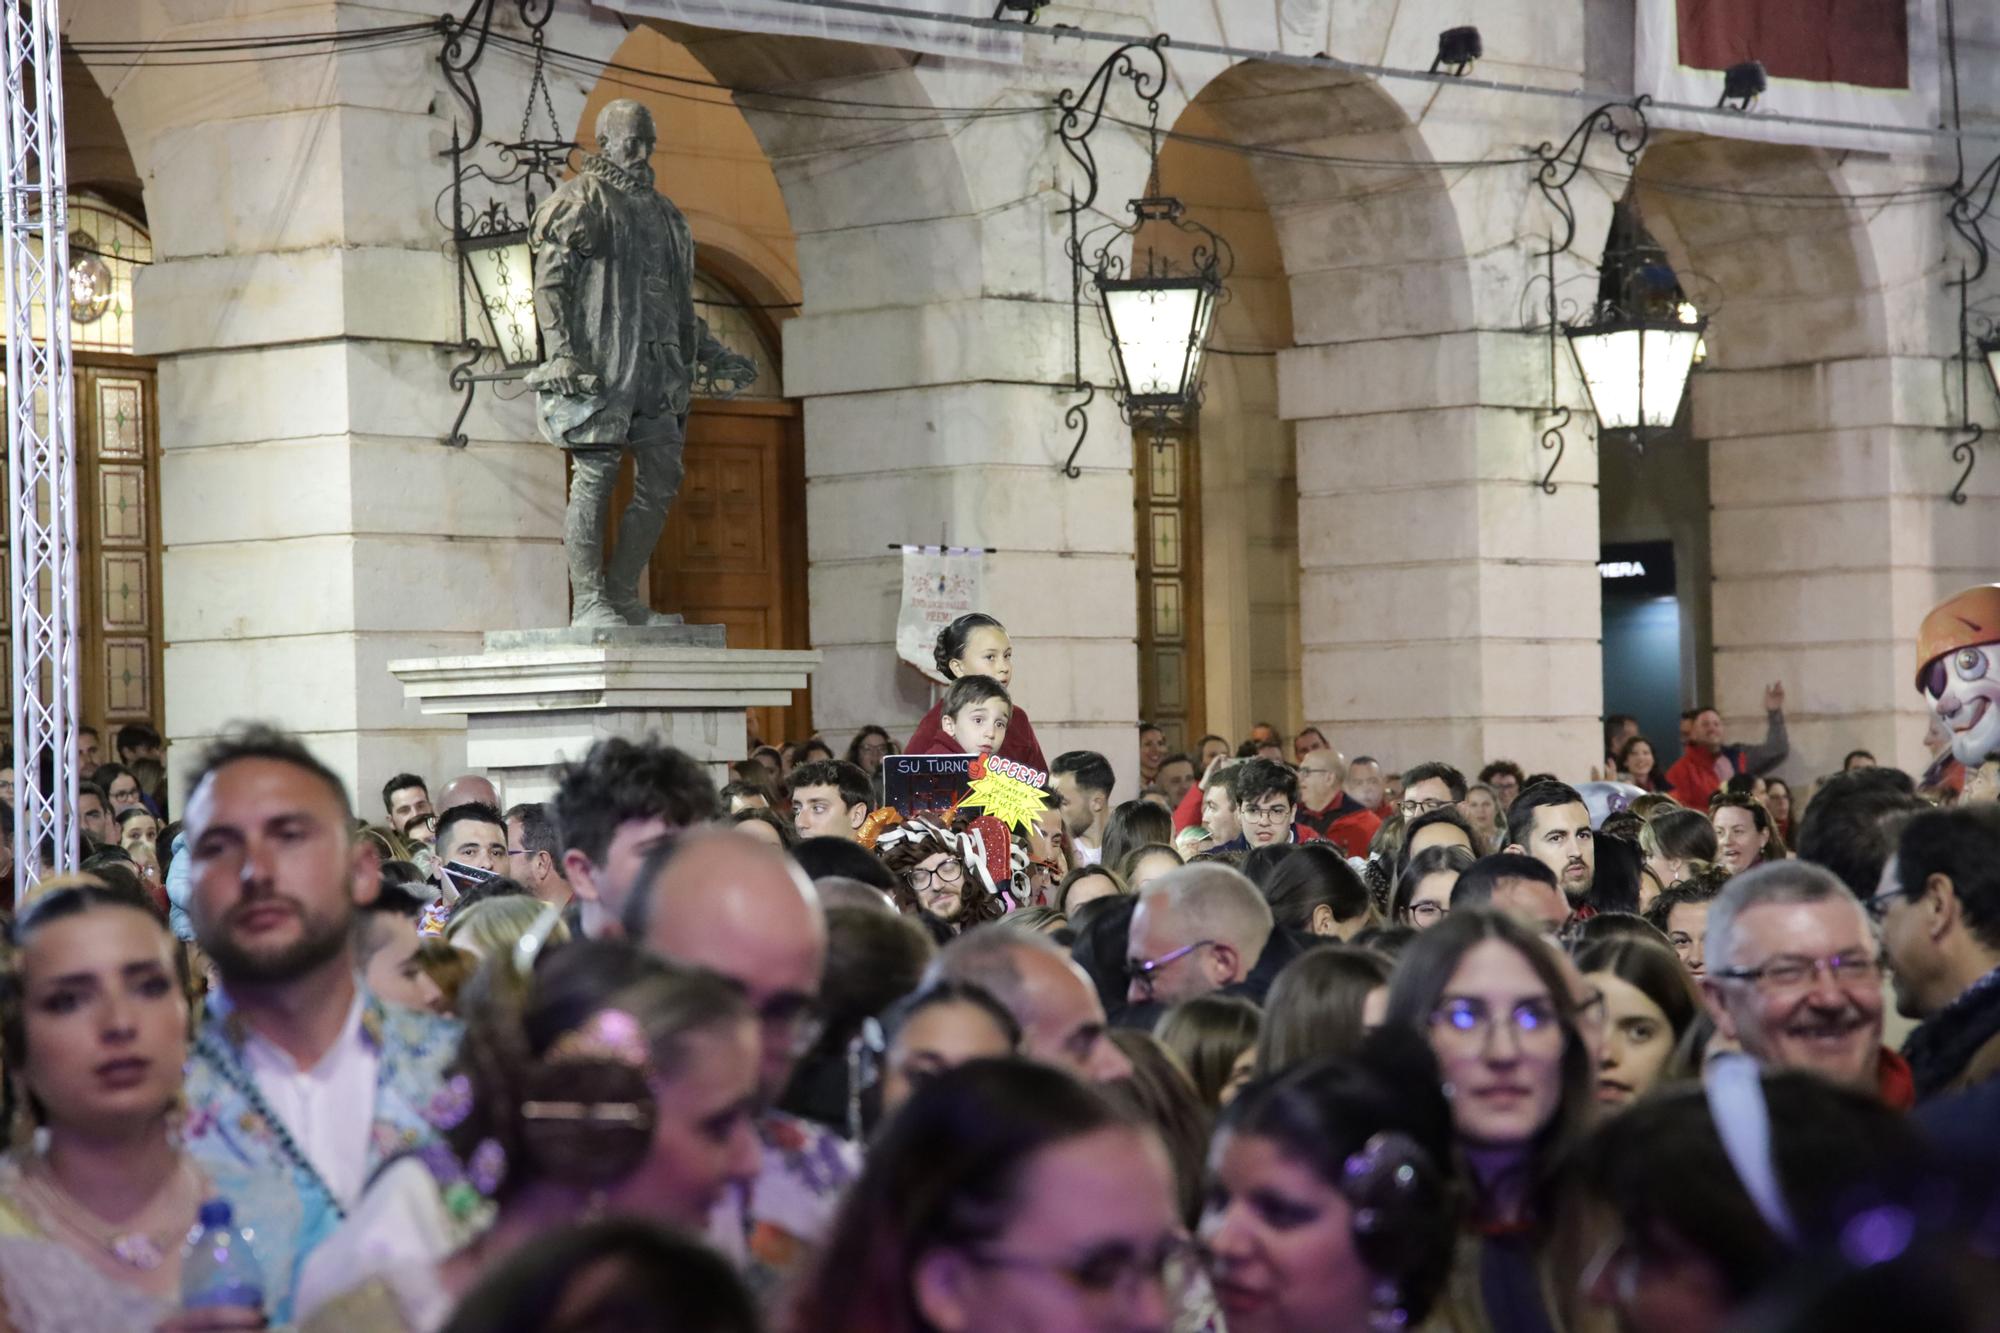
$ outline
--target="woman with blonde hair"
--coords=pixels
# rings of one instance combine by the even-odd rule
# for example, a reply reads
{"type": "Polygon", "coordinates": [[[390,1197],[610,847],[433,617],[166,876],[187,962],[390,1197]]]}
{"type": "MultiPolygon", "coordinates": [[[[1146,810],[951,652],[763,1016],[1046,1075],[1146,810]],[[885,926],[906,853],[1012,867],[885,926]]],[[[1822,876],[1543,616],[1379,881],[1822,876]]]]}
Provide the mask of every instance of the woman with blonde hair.
{"type": "MultiPolygon", "coordinates": [[[[511,894],[482,900],[453,915],[446,927],[444,937],[446,943],[479,959],[510,958],[517,944],[543,916],[557,910],[530,895],[511,894]]],[[[545,940],[547,946],[569,942],[570,933],[558,915],[550,924],[545,940]]]]}

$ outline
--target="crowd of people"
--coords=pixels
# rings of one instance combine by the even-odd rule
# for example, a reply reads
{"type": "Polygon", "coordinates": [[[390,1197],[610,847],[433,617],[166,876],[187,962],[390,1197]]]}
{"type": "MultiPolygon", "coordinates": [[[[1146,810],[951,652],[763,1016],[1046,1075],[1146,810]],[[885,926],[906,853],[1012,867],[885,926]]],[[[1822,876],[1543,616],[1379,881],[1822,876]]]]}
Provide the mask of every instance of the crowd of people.
{"type": "Polygon", "coordinates": [[[1780,688],[1763,745],[1736,750],[1704,708],[1672,767],[1619,718],[1607,725],[1607,765],[1573,782],[1490,760],[1468,781],[1452,757],[1345,758],[1320,729],[1202,738],[1185,752],[1142,723],[1135,798],[1100,753],[1043,755],[1013,685],[1005,627],[974,615],[941,634],[936,665],[951,684],[915,733],[757,747],[718,784],[704,765],[658,742],[609,738],[557,770],[550,801],[510,804],[486,776],[389,775],[367,809],[294,737],[256,725],[222,738],[194,764],[177,820],[119,734],[120,771],[94,779],[101,813],[153,819],[143,851],[89,825],[82,871],[46,878],[13,910],[0,978],[0,1048],[14,1148],[0,1159],[0,1330],[674,1330],[678,1333],[1271,1333],[1993,1329],[2000,1309],[2000,802],[1974,785],[1949,798],[1890,768],[1852,762],[1798,800],[1767,772],[1786,753],[1780,688]],[[898,809],[883,775],[894,753],[1000,756],[1046,777],[1045,809],[1012,831],[966,808],[898,809]],[[181,1309],[182,1241],[213,1199],[242,1221],[263,1279],[252,1303],[181,1309]],[[1889,1008],[1914,1027],[1891,1045],[1889,1008]]]}

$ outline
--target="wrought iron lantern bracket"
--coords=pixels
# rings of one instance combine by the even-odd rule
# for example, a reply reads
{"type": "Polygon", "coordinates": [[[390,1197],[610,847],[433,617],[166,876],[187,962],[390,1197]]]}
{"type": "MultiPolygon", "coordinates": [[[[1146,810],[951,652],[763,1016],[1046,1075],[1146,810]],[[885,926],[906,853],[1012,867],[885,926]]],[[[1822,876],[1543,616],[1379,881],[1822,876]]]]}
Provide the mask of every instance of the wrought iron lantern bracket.
{"type": "Polygon", "coordinates": [[[1529,284],[1530,295],[1537,281],[1546,286],[1539,310],[1526,321],[1525,331],[1546,336],[1548,359],[1548,405],[1541,415],[1545,423],[1540,440],[1542,450],[1554,454],[1537,484],[1544,494],[1555,495],[1559,488],[1553,479],[1566,451],[1566,431],[1574,412],[1559,400],[1559,347],[1564,337],[1620,315],[1619,302],[1594,302],[1585,323],[1564,319],[1565,309],[1555,272],[1555,258],[1572,250],[1577,234],[1576,210],[1569,189],[1584,168],[1592,145],[1599,135],[1606,135],[1629,167],[1635,165],[1651,134],[1646,110],[1651,98],[1642,94],[1627,102],[1607,102],[1590,109],[1560,145],[1544,140],[1530,154],[1534,182],[1554,216],[1547,246],[1539,254],[1545,271],[1529,284]]]}
{"type": "Polygon", "coordinates": [[[1972,251],[1970,261],[1960,263],[1958,277],[1947,284],[1959,289],[1958,358],[1960,362],[1960,414],[1954,433],[1963,432],[1951,445],[1951,459],[1962,468],[1947,497],[1955,506],[1967,503],[1966,485],[1978,461],[1977,449],[1986,431],[1972,416],[1971,385],[1976,376],[1975,365],[1984,365],[1996,394],[2000,397],[2000,321],[1980,309],[1971,298],[1971,289],[1987,275],[1993,263],[1994,245],[1986,230],[2000,195],[2000,153],[1968,182],[1961,177],[1953,184],[1946,215],[1950,226],[1972,251]]]}
{"type": "Polygon", "coordinates": [[[530,33],[534,65],[517,137],[512,142],[486,143],[484,106],[476,75],[501,0],[474,0],[462,17],[441,19],[443,42],[439,58],[448,83],[467,111],[465,126],[455,125],[449,156],[451,177],[434,204],[434,213],[450,236],[458,267],[458,339],[445,348],[460,358],[448,369],[447,384],[461,398],[457,414],[441,443],[463,448],[468,441],[463,429],[478,384],[518,381],[541,359],[538,332],[534,327],[529,227],[538,201],[552,193],[579,145],[563,137],[546,79],[545,30],[556,0],[513,0],[520,21],[530,33]],[[532,124],[538,104],[545,114],[549,131],[535,135],[532,124]],[[497,355],[501,369],[482,371],[477,367],[497,355]],[[477,320],[466,296],[469,288],[479,304],[477,320]]]}
{"type": "Polygon", "coordinates": [[[1148,427],[1156,437],[1186,429],[1199,409],[1202,396],[1200,366],[1215,308],[1227,299],[1226,281],[1234,266],[1234,253],[1226,239],[1203,223],[1187,216],[1184,202],[1162,190],[1159,183],[1160,99],[1167,83],[1166,33],[1116,49],[1101,63],[1080,91],[1064,90],[1056,100],[1058,141],[1083,172],[1083,189],[1069,191],[1065,252],[1072,264],[1072,380],[1063,392],[1083,395],[1064,412],[1064,427],[1078,432],[1060,472],[1071,480],[1082,476],[1076,462],[1089,432],[1088,410],[1099,388],[1085,378],[1081,348],[1085,284],[1089,283],[1118,371],[1112,394],[1127,425],[1148,427]],[[1127,204],[1128,221],[1110,218],[1085,226],[1084,214],[1096,205],[1101,180],[1090,139],[1106,117],[1106,98],[1121,79],[1144,104],[1150,156],[1147,194],[1127,204]],[[1152,242],[1171,237],[1183,238],[1169,255],[1152,242]]]}

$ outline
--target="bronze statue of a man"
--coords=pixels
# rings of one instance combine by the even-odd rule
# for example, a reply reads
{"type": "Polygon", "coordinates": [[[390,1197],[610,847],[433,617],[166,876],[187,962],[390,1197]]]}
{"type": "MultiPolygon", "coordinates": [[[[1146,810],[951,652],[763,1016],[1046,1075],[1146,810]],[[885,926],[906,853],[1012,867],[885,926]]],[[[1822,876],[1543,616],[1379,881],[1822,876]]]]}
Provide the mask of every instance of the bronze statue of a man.
{"type": "Polygon", "coordinates": [[[537,391],[538,416],[545,439],[570,451],[573,468],[564,535],[576,627],[678,623],[678,618],[654,614],[639,598],[638,585],[683,479],[682,459],[690,397],[697,387],[724,397],[746,388],[755,378],[755,364],[717,342],[693,308],[694,246],[686,219],[670,201],[656,192],[649,162],[657,137],[650,113],[637,101],[622,98],[605,106],[596,123],[599,155],[585,157],[580,173],[564,183],[534,212],[529,239],[535,253],[535,306],[547,359],[525,377],[537,391]],[[634,485],[608,564],[604,552],[608,514],[621,456],[629,448],[635,458],[634,485]]]}

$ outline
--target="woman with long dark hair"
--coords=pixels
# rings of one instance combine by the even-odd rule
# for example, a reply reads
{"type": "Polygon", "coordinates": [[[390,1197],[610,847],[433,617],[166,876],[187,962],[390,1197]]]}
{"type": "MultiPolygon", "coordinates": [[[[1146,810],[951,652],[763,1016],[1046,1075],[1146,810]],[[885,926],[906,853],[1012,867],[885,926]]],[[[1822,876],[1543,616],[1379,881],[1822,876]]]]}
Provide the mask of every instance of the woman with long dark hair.
{"type": "Polygon", "coordinates": [[[1677,1045],[1702,1011],[1701,997],[1688,971],[1667,943],[1632,935],[1589,943],[1577,949],[1574,960],[1578,969],[1605,1000],[1605,1035],[1600,1052],[1596,1096],[1601,1107],[1621,1108],[1649,1092],[1660,1079],[1677,1045]]]}
{"type": "Polygon", "coordinates": [[[1172,1167],[1156,1132],[1097,1090],[1050,1066],[1021,1060],[979,1060],[944,1071],[922,1085],[882,1128],[791,1313],[790,1333],[990,1333],[1018,1328],[1064,1333],[1165,1333],[1177,1309],[1175,1288],[1190,1262],[1176,1210],[1172,1167]]]}
{"type": "Polygon", "coordinates": [[[1223,1114],[1210,1150],[1210,1195],[1200,1229],[1210,1277],[1230,1333],[1365,1333],[1422,1326],[1450,1272],[1456,1237],[1449,1108],[1440,1091],[1436,1063],[1418,1036],[1401,1030],[1380,1032],[1344,1060],[1315,1062],[1249,1087],[1223,1114]]]}
{"type": "Polygon", "coordinates": [[[1336,848],[1326,842],[1310,842],[1294,846],[1258,885],[1271,906],[1276,925],[1298,934],[1347,941],[1376,921],[1368,886],[1336,848]]]}
{"type": "MultiPolygon", "coordinates": [[[[933,652],[937,673],[948,682],[967,675],[986,675],[1011,690],[1013,659],[1011,643],[1005,629],[997,619],[981,613],[969,613],[954,620],[939,633],[933,652]]],[[[1049,767],[1025,710],[1016,702],[1012,707],[998,756],[1046,772],[1049,767]]],[[[942,697],[920,722],[903,751],[910,754],[959,753],[960,749],[942,729],[942,697]]]]}
{"type": "Polygon", "coordinates": [[[1546,1237],[1544,1192],[1560,1157],[1577,1141],[1593,1111],[1596,1069],[1578,1022],[1576,1004],[1554,947],[1506,915],[1472,908],[1454,913],[1416,938],[1403,952],[1390,986],[1387,1021],[1427,1033],[1450,1092],[1456,1151],[1472,1200],[1445,1308],[1453,1327],[1538,1331],[1552,1328],[1539,1270],[1546,1237]]]}

